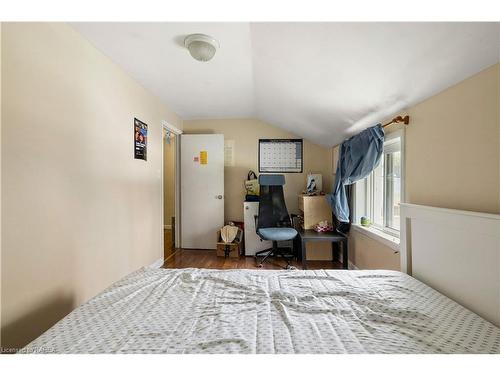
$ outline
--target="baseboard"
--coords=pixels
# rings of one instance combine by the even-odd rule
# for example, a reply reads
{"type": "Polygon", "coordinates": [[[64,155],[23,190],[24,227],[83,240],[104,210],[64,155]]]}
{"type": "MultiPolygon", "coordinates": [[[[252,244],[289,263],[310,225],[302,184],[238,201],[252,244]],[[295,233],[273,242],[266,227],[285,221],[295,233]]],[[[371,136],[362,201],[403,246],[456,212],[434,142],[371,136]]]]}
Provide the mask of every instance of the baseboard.
{"type": "Polygon", "coordinates": [[[164,229],[169,230],[173,229],[172,228],[172,225],[164,225],[164,229]]]}
{"type": "Polygon", "coordinates": [[[162,267],[164,263],[164,259],[162,258],[160,258],[148,266],[148,268],[157,269],[162,267]]]}
{"type": "Polygon", "coordinates": [[[348,261],[348,269],[353,270],[359,270],[359,268],[354,264],[350,261],[348,261]]]}

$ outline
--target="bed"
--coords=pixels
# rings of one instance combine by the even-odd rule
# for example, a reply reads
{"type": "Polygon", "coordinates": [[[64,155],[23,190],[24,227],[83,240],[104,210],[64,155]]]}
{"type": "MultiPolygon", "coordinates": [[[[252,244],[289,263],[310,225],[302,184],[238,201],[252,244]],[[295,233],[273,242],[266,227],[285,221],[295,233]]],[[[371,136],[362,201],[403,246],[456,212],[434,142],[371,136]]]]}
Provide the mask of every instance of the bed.
{"type": "Polygon", "coordinates": [[[381,270],[280,270],[276,271],[250,270],[162,269],[143,268],[127,276],[75,310],[25,348],[23,352],[64,353],[500,353],[500,216],[469,213],[402,204],[401,272],[381,270]]]}
{"type": "Polygon", "coordinates": [[[500,329],[419,281],[403,273],[394,271],[354,271],[338,270],[276,271],[185,269],[150,269],[144,268],[124,278],[73,312],[25,348],[27,352],[41,350],[47,353],[394,353],[500,353],[500,329]]]}

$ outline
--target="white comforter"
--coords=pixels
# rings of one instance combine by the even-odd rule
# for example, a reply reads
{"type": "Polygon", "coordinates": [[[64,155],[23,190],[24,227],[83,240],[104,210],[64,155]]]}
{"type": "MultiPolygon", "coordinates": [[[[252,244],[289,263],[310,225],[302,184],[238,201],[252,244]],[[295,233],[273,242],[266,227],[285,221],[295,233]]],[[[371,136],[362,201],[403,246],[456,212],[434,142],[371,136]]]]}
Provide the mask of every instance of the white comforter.
{"type": "Polygon", "coordinates": [[[26,347],[26,351],[37,351],[63,353],[500,353],[500,329],[422,283],[402,273],[390,271],[347,271],[341,270],[289,271],[179,269],[142,269],[126,277],[77,309],[26,347]]]}

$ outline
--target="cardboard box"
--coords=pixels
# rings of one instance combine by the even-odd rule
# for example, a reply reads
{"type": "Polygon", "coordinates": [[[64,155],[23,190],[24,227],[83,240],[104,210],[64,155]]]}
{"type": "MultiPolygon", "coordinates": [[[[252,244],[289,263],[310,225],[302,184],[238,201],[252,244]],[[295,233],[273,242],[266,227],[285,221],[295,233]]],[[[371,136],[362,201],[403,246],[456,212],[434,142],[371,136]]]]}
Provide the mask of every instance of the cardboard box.
{"type": "Polygon", "coordinates": [[[239,228],[235,240],[231,243],[226,243],[222,241],[220,229],[217,233],[217,251],[216,249],[217,256],[224,257],[237,258],[241,255],[242,251],[242,245],[243,231],[239,228]]]}

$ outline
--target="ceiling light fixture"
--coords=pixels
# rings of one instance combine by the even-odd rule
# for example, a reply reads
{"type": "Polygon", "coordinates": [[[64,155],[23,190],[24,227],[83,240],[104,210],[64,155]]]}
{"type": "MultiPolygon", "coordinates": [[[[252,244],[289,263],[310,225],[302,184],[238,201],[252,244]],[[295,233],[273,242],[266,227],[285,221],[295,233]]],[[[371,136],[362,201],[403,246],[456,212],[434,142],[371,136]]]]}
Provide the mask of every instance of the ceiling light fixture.
{"type": "Polygon", "coordinates": [[[199,61],[208,61],[212,59],[216,52],[219,47],[218,41],[214,38],[208,35],[202,34],[192,34],[187,36],[184,40],[184,46],[188,49],[190,53],[193,58],[199,61]]]}

